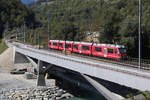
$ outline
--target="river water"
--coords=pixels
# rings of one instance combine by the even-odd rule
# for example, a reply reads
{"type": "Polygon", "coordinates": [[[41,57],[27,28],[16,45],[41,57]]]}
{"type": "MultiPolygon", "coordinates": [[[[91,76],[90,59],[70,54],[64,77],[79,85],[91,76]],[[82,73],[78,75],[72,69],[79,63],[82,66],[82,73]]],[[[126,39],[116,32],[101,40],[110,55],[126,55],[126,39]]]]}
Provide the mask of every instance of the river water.
{"type": "Polygon", "coordinates": [[[81,90],[83,91],[78,91],[79,93],[78,94],[80,93],[81,95],[75,95],[75,97],[67,99],[63,99],[66,100],[106,100],[102,95],[94,92],[85,90],[86,91],[81,90]]]}
{"type": "Polygon", "coordinates": [[[86,97],[75,97],[68,99],[63,99],[66,100],[106,100],[104,97],[100,96],[90,96],[90,95],[86,97]]]}
{"type": "Polygon", "coordinates": [[[84,98],[78,97],[74,97],[69,99],[63,99],[66,100],[105,100],[107,99],[96,97],[90,97],[84,98]]]}
{"type": "Polygon", "coordinates": [[[64,89],[65,90],[66,90],[73,95],[75,96],[73,98],[65,99],[62,100],[106,100],[102,95],[98,93],[94,87],[83,78],[81,76],[77,75],[70,73],[72,74],[68,73],[70,74],[62,74],[67,76],[66,77],[62,77],[62,78],[55,77],[57,81],[58,79],[61,84],[57,84],[59,87],[64,89]]]}

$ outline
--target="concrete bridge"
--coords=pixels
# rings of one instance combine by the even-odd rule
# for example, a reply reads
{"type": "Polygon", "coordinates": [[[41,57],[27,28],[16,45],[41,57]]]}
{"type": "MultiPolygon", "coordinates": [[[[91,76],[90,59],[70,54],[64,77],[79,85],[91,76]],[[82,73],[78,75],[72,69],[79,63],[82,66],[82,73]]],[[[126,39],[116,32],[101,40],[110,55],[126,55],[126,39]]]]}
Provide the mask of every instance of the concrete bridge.
{"type": "MultiPolygon", "coordinates": [[[[71,70],[79,73],[86,79],[99,91],[109,100],[119,100],[119,98],[118,98],[111,93],[111,92],[101,85],[99,84],[91,78],[90,77],[90,76],[106,80],[112,82],[129,87],[140,90],[144,91],[146,90],[150,90],[150,72],[149,70],[147,71],[136,68],[132,68],[127,66],[123,66],[115,64],[105,63],[107,62],[95,61],[95,60],[78,57],[71,55],[67,55],[59,53],[56,53],[46,50],[34,48],[31,46],[15,42],[10,43],[8,42],[7,41],[8,46],[13,48],[14,52],[14,61],[15,59],[15,54],[17,53],[21,54],[25,56],[29,59],[31,60],[30,57],[34,58],[38,60],[38,69],[39,71],[38,76],[38,80],[37,84],[40,85],[45,85],[44,81],[44,77],[45,69],[49,69],[53,66],[50,66],[53,65],[61,66],[63,68],[71,70]],[[50,65],[46,66],[43,65],[43,61],[52,65],[50,65]]],[[[35,63],[31,61],[33,65],[37,66],[36,65],[35,63]]]]}

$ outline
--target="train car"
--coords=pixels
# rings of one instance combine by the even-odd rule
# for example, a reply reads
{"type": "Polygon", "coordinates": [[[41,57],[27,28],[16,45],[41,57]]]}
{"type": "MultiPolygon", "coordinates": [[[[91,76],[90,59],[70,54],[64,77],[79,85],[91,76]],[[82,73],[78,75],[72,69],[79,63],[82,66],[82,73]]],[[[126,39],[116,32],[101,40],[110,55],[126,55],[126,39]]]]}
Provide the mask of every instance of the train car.
{"type": "Polygon", "coordinates": [[[103,58],[104,54],[104,49],[103,51],[104,46],[102,44],[98,44],[94,43],[92,46],[92,50],[90,51],[93,53],[90,53],[94,56],[102,56],[103,58]]]}
{"type": "Polygon", "coordinates": [[[73,41],[65,41],[65,50],[68,51],[72,52],[73,41]]]}
{"type": "Polygon", "coordinates": [[[50,40],[49,42],[50,48],[55,49],[59,50],[57,49],[59,49],[58,42],[59,44],[59,40],[50,40]]]}
{"type": "Polygon", "coordinates": [[[81,49],[80,51],[81,46],[81,42],[74,42],[73,45],[73,50],[72,51],[76,53],[81,53],[81,49]]]}
{"type": "Polygon", "coordinates": [[[80,45],[81,45],[80,49],[82,54],[91,55],[92,54],[91,51],[92,47],[91,49],[92,45],[92,43],[81,42],[80,45]]]}
{"type": "Polygon", "coordinates": [[[64,50],[65,42],[66,41],[59,41],[58,44],[58,49],[60,50],[64,50]]]}

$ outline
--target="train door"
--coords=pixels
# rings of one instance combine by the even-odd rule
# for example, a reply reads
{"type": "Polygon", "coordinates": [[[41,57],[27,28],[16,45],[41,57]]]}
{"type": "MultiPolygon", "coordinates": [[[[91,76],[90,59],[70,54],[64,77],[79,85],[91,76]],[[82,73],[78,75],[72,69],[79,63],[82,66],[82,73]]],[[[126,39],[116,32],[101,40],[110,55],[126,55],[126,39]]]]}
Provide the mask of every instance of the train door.
{"type": "Polygon", "coordinates": [[[104,57],[107,57],[107,48],[104,48],[104,57]]]}
{"type": "Polygon", "coordinates": [[[78,47],[79,45],[79,53],[82,53],[82,47],[79,43],[78,47]]]}
{"type": "Polygon", "coordinates": [[[114,51],[114,58],[118,58],[118,50],[116,48],[114,51]]]}
{"type": "Polygon", "coordinates": [[[107,58],[114,58],[114,48],[107,48],[107,58]]]}

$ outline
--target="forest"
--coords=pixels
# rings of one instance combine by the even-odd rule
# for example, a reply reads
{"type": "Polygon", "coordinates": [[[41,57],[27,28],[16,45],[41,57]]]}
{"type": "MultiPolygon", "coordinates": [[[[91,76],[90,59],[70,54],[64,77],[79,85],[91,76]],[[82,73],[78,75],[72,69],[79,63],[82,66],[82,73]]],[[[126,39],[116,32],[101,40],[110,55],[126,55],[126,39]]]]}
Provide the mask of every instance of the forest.
{"type": "Polygon", "coordinates": [[[16,27],[21,27],[19,26],[23,25],[24,22],[26,22],[26,25],[29,26],[33,23],[37,22],[35,20],[35,15],[33,11],[32,13],[32,10],[25,5],[22,4],[20,0],[0,0],[0,40],[2,37],[2,35],[5,29],[8,28],[10,29],[8,30],[11,30],[16,27]]]}
{"type": "MultiPolygon", "coordinates": [[[[43,5],[41,3],[37,3],[37,4],[32,6],[34,12],[35,12],[37,20],[43,24],[43,26],[48,27],[51,40],[52,39],[56,39],[78,41],[83,41],[83,40],[86,36],[85,32],[99,32],[99,43],[119,44],[123,44],[127,47],[129,52],[128,53],[129,55],[134,57],[138,57],[138,42],[139,40],[138,35],[139,29],[138,31],[139,23],[139,0],[56,0],[56,2],[50,3],[43,5]]],[[[150,56],[150,27],[150,1],[148,0],[142,0],[141,9],[141,38],[142,58],[149,58],[150,56]]]]}

